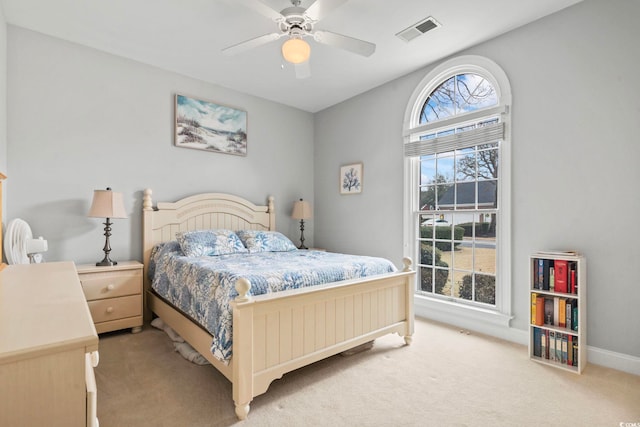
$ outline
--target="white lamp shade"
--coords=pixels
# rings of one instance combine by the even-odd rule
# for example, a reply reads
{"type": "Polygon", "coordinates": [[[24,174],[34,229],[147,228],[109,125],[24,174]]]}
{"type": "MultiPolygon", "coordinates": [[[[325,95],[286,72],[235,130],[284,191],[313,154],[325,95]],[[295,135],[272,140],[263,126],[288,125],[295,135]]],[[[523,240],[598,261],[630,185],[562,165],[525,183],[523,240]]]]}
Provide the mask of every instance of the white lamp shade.
{"type": "Polygon", "coordinates": [[[106,218],[128,218],[124,206],[123,197],[122,193],[114,192],[109,189],[105,190],[94,190],[94,194],[92,204],[88,215],[89,217],[106,218]]]}
{"type": "Polygon", "coordinates": [[[302,39],[298,38],[291,38],[283,43],[282,48],[282,54],[285,60],[291,63],[296,64],[302,63],[308,60],[310,56],[310,47],[308,43],[302,39]]]}
{"type": "Polygon", "coordinates": [[[291,215],[293,219],[308,219],[312,218],[312,211],[309,202],[301,200],[294,202],[294,205],[292,215],[291,215]]]}

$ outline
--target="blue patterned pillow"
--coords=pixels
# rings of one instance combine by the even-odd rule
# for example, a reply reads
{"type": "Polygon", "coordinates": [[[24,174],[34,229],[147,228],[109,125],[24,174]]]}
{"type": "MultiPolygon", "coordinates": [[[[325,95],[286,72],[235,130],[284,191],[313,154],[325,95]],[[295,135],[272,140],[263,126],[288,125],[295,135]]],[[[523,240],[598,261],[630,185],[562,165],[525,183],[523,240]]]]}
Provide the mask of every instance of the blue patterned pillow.
{"type": "Polygon", "coordinates": [[[240,239],[244,244],[250,253],[263,252],[281,252],[297,250],[297,248],[287,237],[280,233],[275,231],[243,230],[245,231],[238,231],[237,234],[240,239]]]}
{"type": "Polygon", "coordinates": [[[181,249],[185,256],[189,257],[212,256],[235,253],[245,253],[248,251],[238,237],[233,231],[224,229],[217,229],[215,230],[200,230],[177,233],[176,237],[181,249]]]}

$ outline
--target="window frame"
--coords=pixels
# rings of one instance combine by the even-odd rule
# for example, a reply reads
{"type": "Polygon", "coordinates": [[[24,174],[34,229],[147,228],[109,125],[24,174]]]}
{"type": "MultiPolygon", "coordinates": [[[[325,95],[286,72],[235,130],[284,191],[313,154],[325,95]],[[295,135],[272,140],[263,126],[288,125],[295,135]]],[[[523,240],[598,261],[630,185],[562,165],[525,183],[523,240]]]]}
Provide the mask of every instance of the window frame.
{"type": "MultiPolygon", "coordinates": [[[[496,299],[495,310],[457,301],[434,297],[418,293],[416,283],[415,310],[417,315],[462,326],[474,326],[478,320],[497,326],[509,326],[512,317],[511,302],[512,287],[511,264],[511,117],[511,92],[509,80],[503,70],[494,62],[484,57],[472,55],[465,55],[448,60],[429,71],[416,87],[407,105],[404,118],[403,131],[403,144],[410,142],[412,135],[446,127],[453,127],[457,124],[490,116],[500,116],[500,121],[504,123],[504,135],[500,149],[500,164],[498,193],[499,207],[498,234],[496,244],[496,299]],[[465,73],[471,73],[480,75],[493,85],[497,93],[498,102],[497,106],[460,114],[434,122],[420,124],[421,110],[430,94],[449,77],[465,73]]],[[[419,215],[419,185],[420,157],[404,157],[404,179],[403,238],[404,256],[419,260],[418,230],[417,223],[419,215]]]]}

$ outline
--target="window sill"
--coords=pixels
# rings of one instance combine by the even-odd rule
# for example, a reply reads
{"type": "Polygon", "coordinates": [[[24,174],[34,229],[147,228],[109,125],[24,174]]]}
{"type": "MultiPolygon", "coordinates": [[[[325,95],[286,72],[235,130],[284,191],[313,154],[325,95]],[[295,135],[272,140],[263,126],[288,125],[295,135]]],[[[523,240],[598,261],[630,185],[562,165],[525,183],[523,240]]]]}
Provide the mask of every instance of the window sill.
{"type": "Polygon", "coordinates": [[[428,297],[420,294],[415,294],[414,299],[415,315],[426,318],[468,329],[506,338],[512,340],[504,335],[509,335],[510,322],[513,318],[513,316],[495,311],[467,305],[451,301],[428,297]]]}

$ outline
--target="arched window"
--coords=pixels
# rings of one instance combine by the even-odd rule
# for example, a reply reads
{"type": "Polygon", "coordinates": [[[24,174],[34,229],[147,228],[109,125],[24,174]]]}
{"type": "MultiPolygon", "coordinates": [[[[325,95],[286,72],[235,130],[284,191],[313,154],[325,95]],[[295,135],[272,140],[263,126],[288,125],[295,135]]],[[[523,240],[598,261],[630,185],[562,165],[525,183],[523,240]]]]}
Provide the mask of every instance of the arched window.
{"type": "Polygon", "coordinates": [[[464,56],[445,62],[429,73],[415,90],[405,113],[404,137],[405,163],[405,244],[407,254],[417,261],[416,313],[420,314],[420,304],[425,305],[432,315],[434,305],[443,311],[481,313],[492,320],[507,324],[510,317],[510,265],[509,164],[510,160],[509,115],[511,100],[509,83],[503,71],[493,61],[477,56],[464,56]]]}

